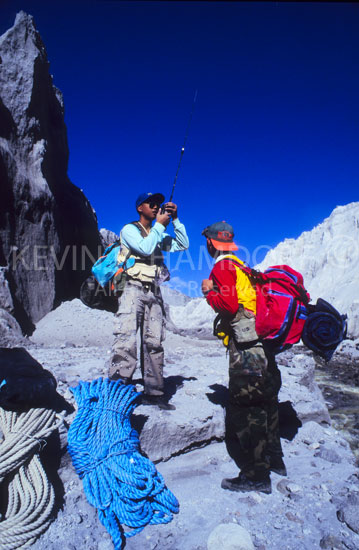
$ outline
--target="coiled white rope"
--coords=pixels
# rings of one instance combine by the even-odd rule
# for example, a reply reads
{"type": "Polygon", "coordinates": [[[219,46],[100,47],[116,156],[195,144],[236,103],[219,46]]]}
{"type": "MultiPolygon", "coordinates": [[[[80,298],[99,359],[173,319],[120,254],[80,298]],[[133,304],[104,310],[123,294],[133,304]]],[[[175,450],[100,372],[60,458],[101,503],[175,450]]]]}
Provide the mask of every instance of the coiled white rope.
{"type": "Polygon", "coordinates": [[[36,538],[48,528],[55,499],[54,491],[46,476],[39,458],[39,452],[46,439],[60,424],[62,420],[56,421],[56,413],[48,409],[34,409],[21,413],[6,411],[0,407],[0,429],[5,439],[0,445],[0,484],[4,482],[5,478],[8,483],[8,503],[6,512],[0,524],[0,550],[15,550],[29,547],[35,542],[36,538]]]}

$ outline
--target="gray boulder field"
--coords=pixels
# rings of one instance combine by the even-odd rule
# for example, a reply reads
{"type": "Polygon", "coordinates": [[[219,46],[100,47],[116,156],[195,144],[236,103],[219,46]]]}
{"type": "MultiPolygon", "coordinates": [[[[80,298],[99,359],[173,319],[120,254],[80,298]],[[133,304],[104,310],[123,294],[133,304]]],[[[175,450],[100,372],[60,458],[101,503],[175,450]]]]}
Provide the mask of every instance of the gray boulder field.
{"type": "MultiPolygon", "coordinates": [[[[343,436],[331,427],[325,401],[314,380],[314,360],[300,348],[278,355],[283,382],[280,395],[281,431],[288,477],[272,474],[272,494],[252,493],[233,493],[221,489],[221,479],[238,475],[238,469],[229,454],[228,442],[225,437],[225,405],[227,390],[227,359],[222,344],[216,340],[190,337],[168,331],[165,343],[166,362],[165,373],[167,393],[176,407],[176,411],[162,411],[154,407],[138,406],[134,411],[133,424],[139,432],[142,449],[155,464],[169,488],[179,500],[181,510],[168,525],[148,526],[139,534],[126,540],[128,550],[204,550],[211,548],[213,531],[226,539],[226,533],[237,525],[246,531],[255,548],[261,550],[312,550],[316,548],[341,548],[354,550],[359,547],[356,517],[359,488],[358,470],[355,458],[343,436]]],[[[33,356],[57,377],[59,391],[71,405],[76,405],[68,387],[77,385],[80,380],[90,381],[106,374],[106,363],[112,338],[112,315],[88,310],[77,300],[63,304],[40,321],[27,348],[33,356]]],[[[108,534],[99,521],[96,510],[87,502],[82,486],[66,451],[67,429],[77,412],[63,414],[65,423],[60,433],[61,448],[49,444],[47,460],[54,466],[58,495],[56,516],[48,531],[31,547],[35,550],[111,550],[113,545],[108,534]]],[[[139,371],[133,378],[138,392],[142,390],[139,371]]],[[[239,537],[237,546],[227,548],[242,548],[239,537]]]]}

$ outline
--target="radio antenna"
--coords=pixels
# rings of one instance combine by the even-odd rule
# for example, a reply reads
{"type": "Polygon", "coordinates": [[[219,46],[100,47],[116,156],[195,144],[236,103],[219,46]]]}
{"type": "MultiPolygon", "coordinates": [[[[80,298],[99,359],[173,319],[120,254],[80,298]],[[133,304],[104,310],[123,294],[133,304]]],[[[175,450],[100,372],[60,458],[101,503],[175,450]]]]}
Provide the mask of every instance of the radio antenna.
{"type": "Polygon", "coordinates": [[[170,197],[169,202],[172,202],[173,197],[176,184],[181,164],[185,149],[185,147],[187,140],[189,132],[189,130],[192,118],[197,97],[197,94],[198,90],[196,90],[194,96],[192,107],[192,108],[188,122],[184,141],[183,146],[181,150],[179,162],[177,168],[176,174],[175,176],[171,194],[170,197]]]}

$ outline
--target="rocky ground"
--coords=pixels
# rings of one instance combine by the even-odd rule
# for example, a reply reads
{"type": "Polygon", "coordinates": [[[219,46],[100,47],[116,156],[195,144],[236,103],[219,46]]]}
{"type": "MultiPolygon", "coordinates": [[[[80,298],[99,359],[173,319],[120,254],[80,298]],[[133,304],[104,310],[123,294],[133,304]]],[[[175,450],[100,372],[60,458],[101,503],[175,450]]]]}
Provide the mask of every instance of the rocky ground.
{"type": "MultiPolygon", "coordinates": [[[[349,442],[354,454],[359,458],[359,340],[346,340],[339,346],[337,351],[329,363],[318,357],[315,358],[315,378],[322,392],[332,420],[333,426],[340,431],[349,442]]],[[[298,346],[297,350],[310,356],[310,352],[303,346],[298,346]]]]}
{"type": "MultiPolygon", "coordinates": [[[[281,434],[288,474],[285,478],[272,473],[272,494],[254,493],[242,494],[221,490],[221,478],[237,476],[238,469],[228,453],[225,442],[224,411],[226,397],[227,365],[224,348],[217,340],[193,338],[168,332],[166,342],[166,385],[168,394],[177,411],[161,411],[153,407],[138,406],[134,414],[134,424],[140,432],[141,447],[164,477],[167,485],[180,501],[180,512],[168,525],[148,526],[141,533],[126,541],[127,550],[206,550],[209,535],[220,524],[222,536],[234,525],[241,525],[249,533],[255,548],[262,550],[311,550],[319,548],[354,549],[359,548],[359,475],[355,459],[347,441],[331,426],[326,404],[314,380],[314,360],[300,349],[279,356],[283,382],[281,393],[281,434]]],[[[69,404],[75,404],[68,386],[76,386],[79,380],[90,380],[107,374],[105,364],[111,342],[112,315],[105,312],[91,312],[77,300],[66,303],[40,321],[28,347],[29,352],[46,368],[56,375],[59,390],[69,404]]],[[[65,414],[65,426],[61,431],[61,452],[58,438],[52,438],[44,452],[44,459],[58,496],[55,519],[49,529],[32,547],[36,550],[111,550],[113,545],[109,536],[97,518],[96,510],[87,503],[80,481],[74,470],[66,450],[66,428],[74,418],[75,412],[65,414]]],[[[141,391],[140,376],[135,376],[136,388],[141,391]]],[[[242,548],[242,546],[230,546],[223,543],[217,548],[242,548]]]]}

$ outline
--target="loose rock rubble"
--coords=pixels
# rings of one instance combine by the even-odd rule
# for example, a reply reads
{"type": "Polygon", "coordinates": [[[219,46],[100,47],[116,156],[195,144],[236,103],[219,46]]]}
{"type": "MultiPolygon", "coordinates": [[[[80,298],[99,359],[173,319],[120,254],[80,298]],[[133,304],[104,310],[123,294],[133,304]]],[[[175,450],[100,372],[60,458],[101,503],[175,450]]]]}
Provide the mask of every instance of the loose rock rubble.
{"type": "MultiPolygon", "coordinates": [[[[314,380],[314,360],[300,349],[278,355],[283,381],[280,397],[282,442],[288,474],[284,479],[272,473],[272,494],[252,493],[231,493],[220,488],[222,478],[236,476],[239,470],[228,454],[224,437],[224,408],[227,392],[227,359],[222,344],[216,340],[202,340],[168,332],[165,344],[166,361],[165,376],[168,394],[177,411],[162,411],[154,407],[137,406],[133,421],[140,434],[142,448],[163,475],[167,485],[180,501],[180,513],[167,525],[149,526],[126,543],[127,550],[206,550],[209,537],[217,526],[227,524],[240,526],[247,531],[256,550],[312,550],[316,548],[340,548],[353,550],[359,547],[358,523],[359,479],[355,459],[346,440],[331,425],[325,402],[314,380]]],[[[60,320],[66,332],[66,323],[75,325],[88,310],[81,311],[82,305],[75,301],[62,306],[41,321],[28,346],[30,353],[57,377],[59,391],[70,404],[74,405],[69,387],[77,384],[79,380],[89,380],[106,375],[106,360],[111,339],[110,320],[102,325],[98,316],[95,328],[85,324],[77,335],[77,340],[70,338],[71,326],[63,344],[56,330],[60,320]],[[100,340],[106,345],[88,345],[93,339],[100,340]]],[[[66,426],[57,441],[49,443],[45,451],[58,474],[56,485],[58,496],[57,516],[49,529],[34,546],[34,550],[112,550],[113,544],[97,517],[96,511],[86,501],[80,481],[74,471],[66,449],[66,426]],[[59,440],[62,448],[60,461],[59,440]]],[[[136,372],[134,380],[137,390],[141,392],[140,373],[136,372]]],[[[64,414],[65,425],[69,425],[74,417],[74,412],[64,414]]]]}

